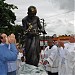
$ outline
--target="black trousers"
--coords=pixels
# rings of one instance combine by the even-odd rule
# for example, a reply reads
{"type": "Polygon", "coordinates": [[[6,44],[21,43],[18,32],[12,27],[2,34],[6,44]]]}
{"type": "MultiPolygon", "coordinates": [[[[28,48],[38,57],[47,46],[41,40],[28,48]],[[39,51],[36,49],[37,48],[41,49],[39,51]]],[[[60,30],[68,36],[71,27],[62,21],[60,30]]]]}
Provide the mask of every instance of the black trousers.
{"type": "Polygon", "coordinates": [[[54,73],[52,73],[48,71],[47,70],[48,75],[58,75],[58,72],[54,73]]]}

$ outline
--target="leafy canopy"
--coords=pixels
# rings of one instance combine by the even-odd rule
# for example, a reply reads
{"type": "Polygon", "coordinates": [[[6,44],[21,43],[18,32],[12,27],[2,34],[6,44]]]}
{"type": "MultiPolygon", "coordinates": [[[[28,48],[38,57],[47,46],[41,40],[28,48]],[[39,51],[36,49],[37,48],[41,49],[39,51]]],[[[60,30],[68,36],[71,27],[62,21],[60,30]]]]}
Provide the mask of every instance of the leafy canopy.
{"type": "Polygon", "coordinates": [[[14,4],[9,4],[5,3],[5,0],[0,0],[0,27],[5,27],[6,26],[11,27],[14,23],[15,25],[14,21],[16,20],[16,17],[13,11],[11,10],[18,9],[17,6],[12,5],[14,4]]]}

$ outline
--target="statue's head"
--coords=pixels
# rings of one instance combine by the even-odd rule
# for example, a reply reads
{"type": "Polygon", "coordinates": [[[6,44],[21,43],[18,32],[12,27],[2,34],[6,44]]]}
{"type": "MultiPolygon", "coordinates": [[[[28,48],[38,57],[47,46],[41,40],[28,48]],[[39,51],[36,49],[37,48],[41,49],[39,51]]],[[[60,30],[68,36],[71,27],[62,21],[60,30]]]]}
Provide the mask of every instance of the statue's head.
{"type": "Polygon", "coordinates": [[[31,16],[35,16],[37,12],[37,10],[35,6],[29,6],[28,9],[28,15],[31,16]]]}

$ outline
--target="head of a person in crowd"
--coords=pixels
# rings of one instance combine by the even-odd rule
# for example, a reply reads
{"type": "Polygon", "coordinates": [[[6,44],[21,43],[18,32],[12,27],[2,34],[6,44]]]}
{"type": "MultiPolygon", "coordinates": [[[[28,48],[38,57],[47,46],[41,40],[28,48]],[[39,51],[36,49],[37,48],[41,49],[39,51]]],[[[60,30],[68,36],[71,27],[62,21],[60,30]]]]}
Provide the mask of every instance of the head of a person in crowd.
{"type": "Polygon", "coordinates": [[[53,41],[53,44],[56,45],[57,45],[57,41],[53,41]]]}
{"type": "Polygon", "coordinates": [[[34,6],[29,6],[28,8],[28,12],[27,13],[30,18],[34,17],[36,15],[37,11],[36,7],[34,6]]]}
{"type": "Polygon", "coordinates": [[[16,48],[19,49],[20,49],[20,44],[18,43],[16,43],[16,48]]]}
{"type": "Polygon", "coordinates": [[[15,34],[13,33],[11,33],[11,35],[14,39],[15,38],[15,34]]]}
{"type": "Polygon", "coordinates": [[[13,33],[9,35],[8,38],[8,42],[11,43],[17,44],[16,43],[16,39],[14,34],[13,33]]]}
{"type": "Polygon", "coordinates": [[[59,40],[58,41],[58,47],[63,47],[64,49],[64,42],[59,40]]]}
{"type": "Polygon", "coordinates": [[[53,44],[53,39],[52,38],[48,40],[48,46],[52,46],[53,44]]]}
{"type": "Polygon", "coordinates": [[[74,44],[75,42],[75,34],[74,36],[74,44]]]}
{"type": "Polygon", "coordinates": [[[7,39],[7,35],[4,33],[2,33],[1,36],[1,43],[6,43],[7,39]]]}
{"type": "Polygon", "coordinates": [[[69,41],[71,43],[75,43],[75,39],[74,36],[70,36],[69,41]]]}

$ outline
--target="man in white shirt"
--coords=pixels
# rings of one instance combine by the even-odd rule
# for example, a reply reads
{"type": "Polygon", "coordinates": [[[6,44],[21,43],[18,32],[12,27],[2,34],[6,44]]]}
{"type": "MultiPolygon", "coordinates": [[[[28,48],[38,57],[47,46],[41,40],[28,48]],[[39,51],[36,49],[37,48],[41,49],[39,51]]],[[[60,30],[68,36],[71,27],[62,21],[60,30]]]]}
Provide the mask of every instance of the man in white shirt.
{"type": "Polygon", "coordinates": [[[48,41],[48,46],[46,48],[44,54],[45,52],[45,58],[43,64],[45,65],[46,69],[46,70],[48,73],[48,75],[58,75],[58,62],[59,64],[58,59],[58,53],[57,46],[55,45],[53,45],[53,40],[52,39],[48,41]]]}

